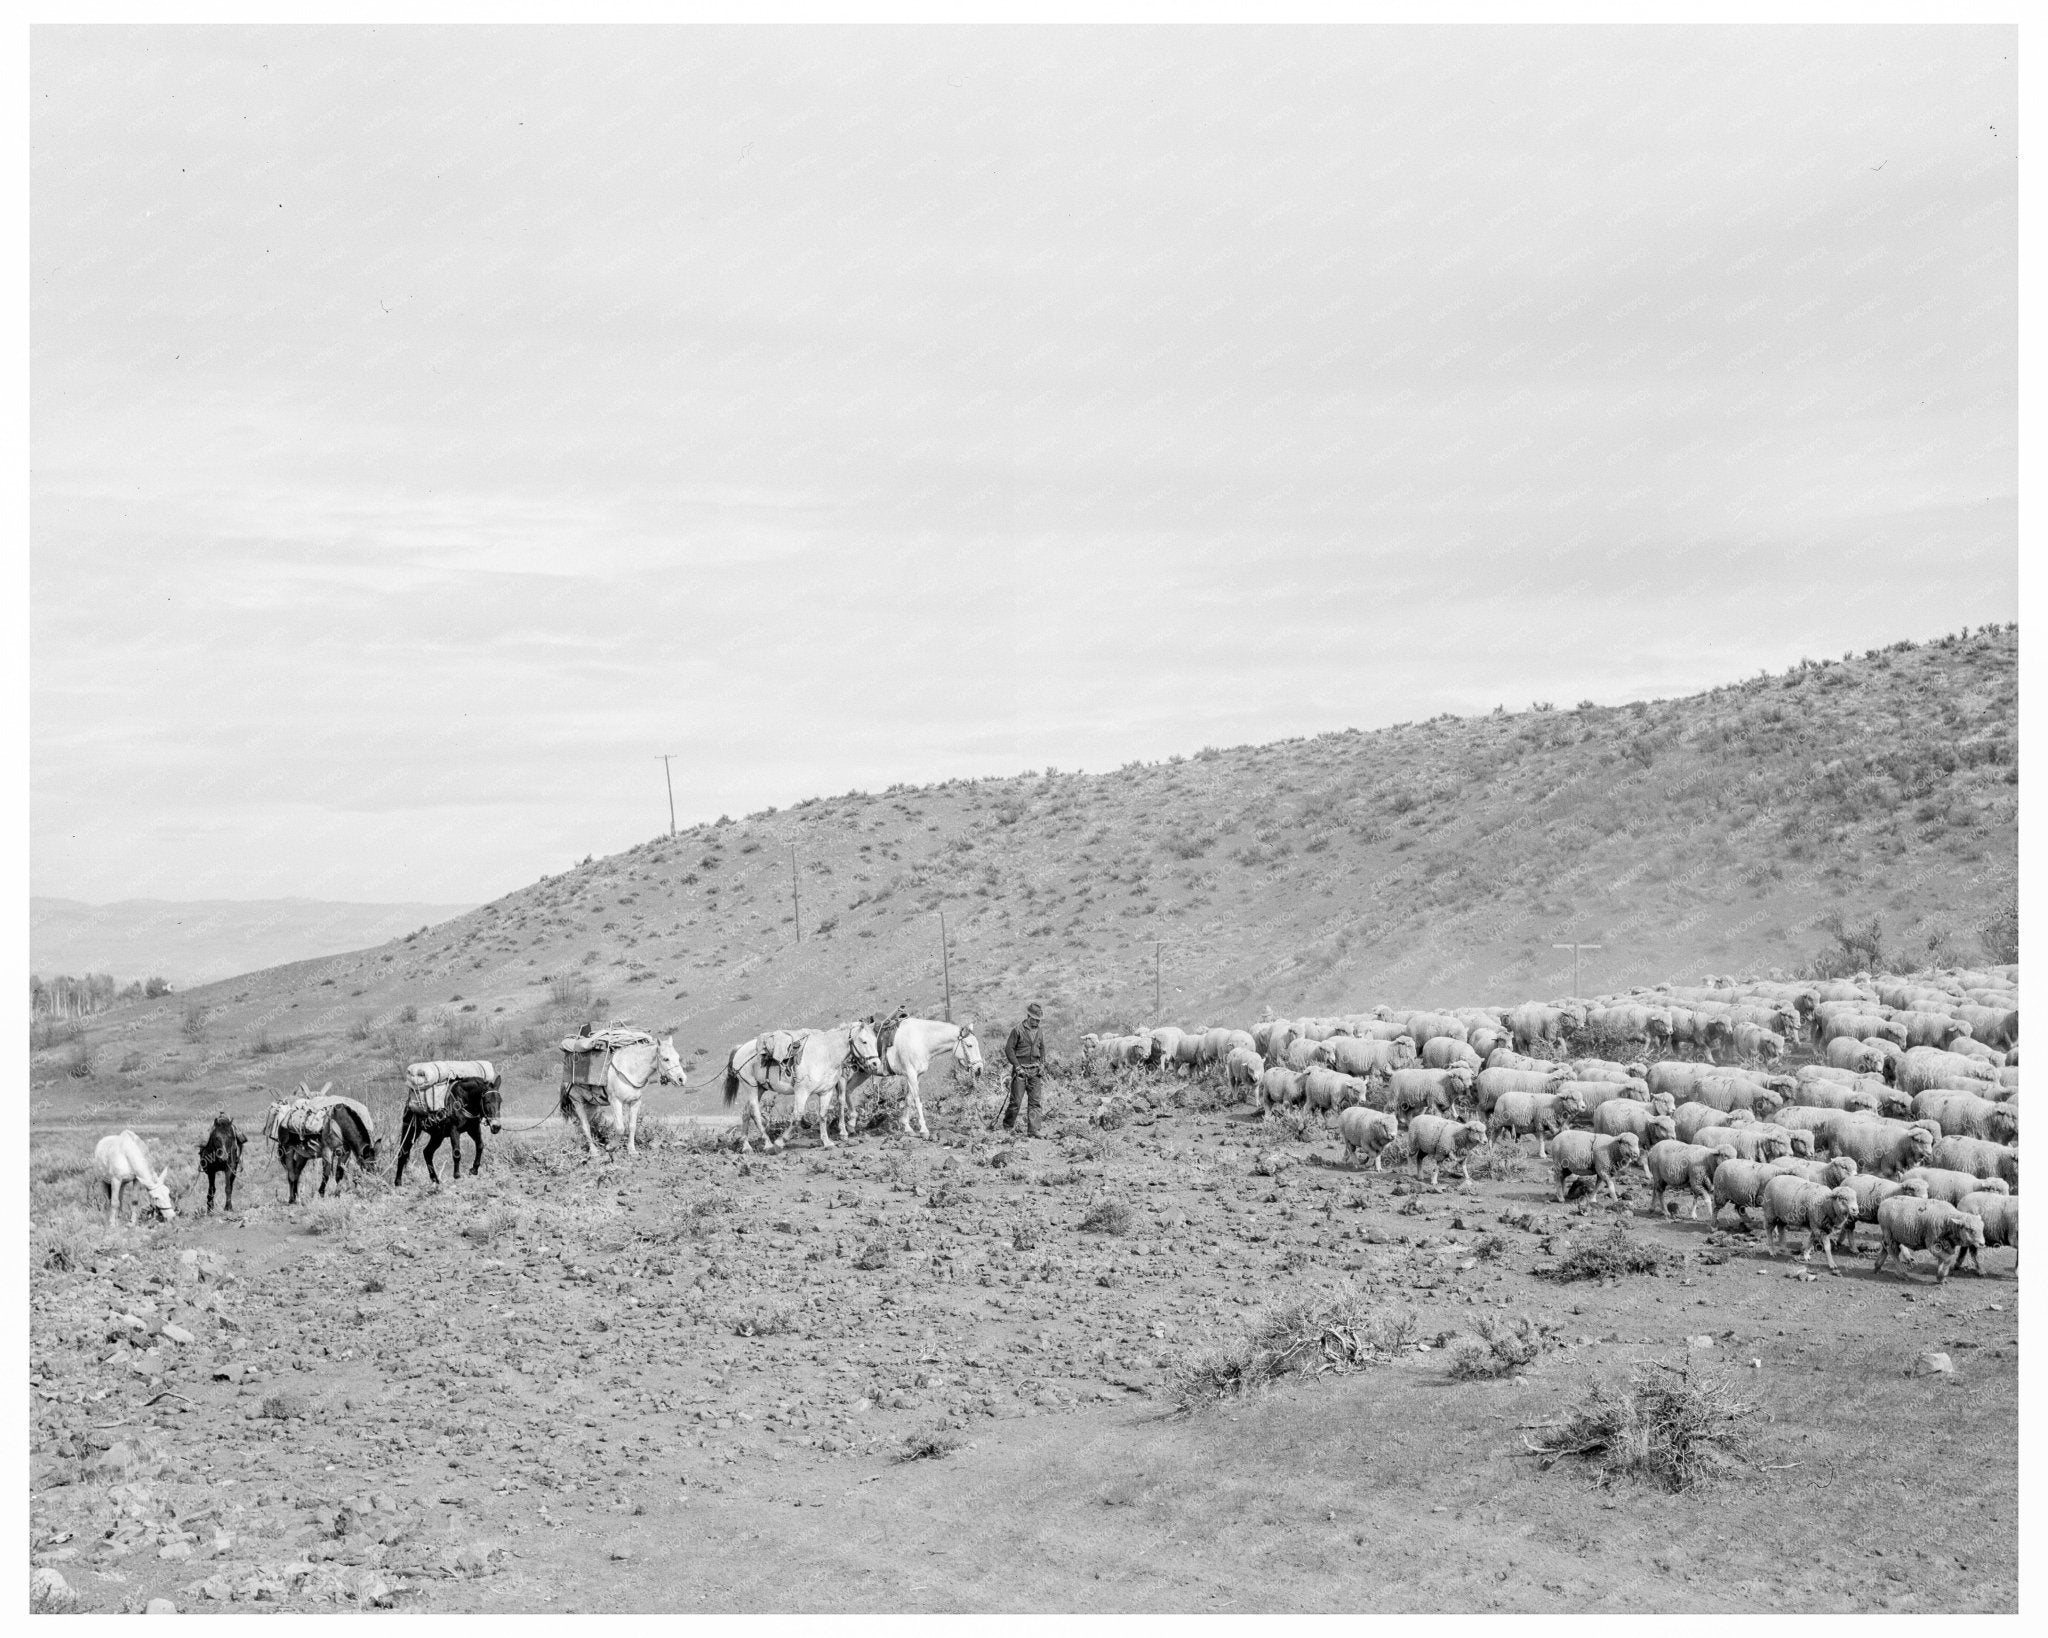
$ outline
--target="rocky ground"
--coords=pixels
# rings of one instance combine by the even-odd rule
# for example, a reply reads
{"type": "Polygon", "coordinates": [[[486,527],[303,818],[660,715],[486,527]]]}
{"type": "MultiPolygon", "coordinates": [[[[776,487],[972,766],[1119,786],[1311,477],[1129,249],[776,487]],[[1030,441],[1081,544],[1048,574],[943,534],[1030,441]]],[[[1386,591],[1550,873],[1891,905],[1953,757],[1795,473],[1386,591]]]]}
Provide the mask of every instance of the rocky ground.
{"type": "MultiPolygon", "coordinates": [[[[94,1133],[39,1131],[32,1158],[31,1556],[49,1606],[290,1609],[1729,1608],[2013,1610],[2016,1606],[2017,1279],[2011,1252],[1987,1252],[1985,1279],[1872,1276],[1866,1254],[1833,1279],[1704,1222],[1657,1224],[1639,1198],[1559,1206],[1534,1158],[1495,1157],[1473,1185],[1418,1192],[1394,1173],[1343,1168],[1334,1139],[1260,1124],[1203,1089],[1143,1091],[1114,1130],[1087,1122],[1094,1096],[1061,1096],[1043,1139],[1007,1141],[965,1095],[945,1099],[936,1143],[875,1132],[828,1152],[806,1133],[782,1153],[743,1158],[702,1127],[662,1123],[641,1155],[588,1161],[555,1122],[498,1140],[481,1174],[288,1207],[274,1157],[252,1145],[233,1217],[204,1217],[204,1188],[185,1181],[175,1224],[107,1232],[84,1169],[94,1133]],[[1683,1496],[1530,1460],[1524,1434],[1636,1360],[1713,1360],[1751,1404],[1756,1446],[1738,1474],[1683,1496]],[[1174,1415],[1178,1374],[1292,1295],[1351,1290],[1404,1341],[1353,1375],[1303,1376],[1225,1406],[1174,1415]],[[1545,1351],[1500,1380],[1459,1380],[1449,1366],[1484,1317],[1528,1317],[1545,1351]],[[1614,1226],[1659,1253],[1657,1272],[1560,1285],[1542,1275],[1614,1226]]],[[[162,1153],[189,1157],[204,1127],[147,1134],[162,1153]]]]}

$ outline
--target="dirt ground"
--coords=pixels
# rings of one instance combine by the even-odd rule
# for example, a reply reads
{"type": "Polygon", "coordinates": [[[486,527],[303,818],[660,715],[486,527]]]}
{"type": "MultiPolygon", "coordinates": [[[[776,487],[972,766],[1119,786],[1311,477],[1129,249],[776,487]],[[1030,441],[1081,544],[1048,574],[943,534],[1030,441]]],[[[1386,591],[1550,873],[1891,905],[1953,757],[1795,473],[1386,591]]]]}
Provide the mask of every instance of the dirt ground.
{"type": "MultiPolygon", "coordinates": [[[[875,1132],[828,1152],[803,1133],[782,1153],[741,1157],[689,1122],[659,1122],[641,1155],[588,1161],[542,1104],[511,1111],[482,1174],[435,1187],[411,1168],[402,1192],[376,1177],[342,1204],[287,1205],[274,1155],[251,1145],[233,1218],[204,1218],[204,1184],[185,1179],[176,1223],[107,1233],[83,1165],[99,1132],[38,1126],[32,1146],[31,1560],[61,1573],[80,1608],[503,1610],[2015,1610],[2017,1597],[2017,1282],[2013,1252],[1986,1252],[1984,1279],[1870,1274],[1871,1227],[1837,1279],[1702,1220],[1659,1225],[1639,1178],[1623,1203],[1556,1203],[1544,1167],[1496,1153],[1475,1184],[1415,1193],[1395,1172],[1345,1169],[1333,1135],[1298,1141],[1197,1089],[1158,1088],[1125,1126],[1099,1131],[1066,1096],[1038,1141],[991,1134],[978,1099],[949,1094],[934,1143],[875,1132]],[[1693,1358],[1727,1374],[1751,1411],[1752,1459],[1685,1495],[1532,1460],[1524,1439],[1636,1362],[1693,1358]],[[1175,1414],[1175,1372],[1286,1298],[1350,1285],[1390,1316],[1412,1315],[1417,1343],[1357,1373],[1299,1377],[1222,1406],[1175,1414]],[[1484,1315],[1529,1315],[1555,1344],[1512,1377],[1460,1381],[1448,1361],[1484,1315]],[[1672,1254],[1661,1273],[1559,1285],[1534,1273],[1612,1228],[1672,1254]],[[1126,1233],[1081,1228],[1105,1198],[1129,1206],[1126,1233]],[[1912,1374],[1926,1351],[1947,1353],[1952,1374],[1912,1374]],[[1291,1157],[1277,1178],[1255,1169],[1269,1150],[1291,1157]]],[[[143,1132],[188,1171],[204,1122],[143,1132]]]]}

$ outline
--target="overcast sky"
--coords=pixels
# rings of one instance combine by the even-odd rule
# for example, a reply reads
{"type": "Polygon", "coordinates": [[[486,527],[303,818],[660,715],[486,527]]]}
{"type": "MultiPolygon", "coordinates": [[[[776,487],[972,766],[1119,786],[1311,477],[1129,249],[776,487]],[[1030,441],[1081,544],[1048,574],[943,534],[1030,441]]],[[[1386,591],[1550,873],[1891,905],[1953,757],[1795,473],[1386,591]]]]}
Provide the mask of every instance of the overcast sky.
{"type": "Polygon", "coordinates": [[[665,829],[664,751],[683,822],[902,780],[1080,767],[1456,711],[1675,694],[1821,655],[2016,617],[2015,78],[2012,31],[260,31],[40,30],[32,38],[32,890],[61,895],[478,900],[665,829]]]}

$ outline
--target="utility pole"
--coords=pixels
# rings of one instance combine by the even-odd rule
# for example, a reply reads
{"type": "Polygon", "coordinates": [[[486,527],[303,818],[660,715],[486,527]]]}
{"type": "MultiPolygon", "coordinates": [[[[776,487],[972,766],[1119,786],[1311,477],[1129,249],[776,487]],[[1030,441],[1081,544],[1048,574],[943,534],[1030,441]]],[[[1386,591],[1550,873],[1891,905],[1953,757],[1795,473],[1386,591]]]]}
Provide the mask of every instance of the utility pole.
{"type": "Polygon", "coordinates": [[[1584,943],[1554,943],[1551,947],[1559,949],[1571,949],[1574,954],[1574,978],[1572,993],[1575,998],[1579,995],[1579,952],[1583,950],[1598,950],[1604,947],[1598,944],[1584,943]]]}
{"type": "Polygon", "coordinates": [[[944,914],[942,909],[938,914],[941,922],[942,946],[942,970],[945,999],[945,1017],[947,1022],[951,1022],[950,979],[947,932],[944,914]]]}
{"type": "Polygon", "coordinates": [[[793,842],[790,847],[790,861],[792,880],[792,894],[795,919],[795,942],[801,944],[801,916],[797,872],[797,848],[793,842]]]}
{"type": "Polygon", "coordinates": [[[672,779],[670,769],[671,753],[658,757],[664,764],[665,783],[667,788],[670,817],[669,835],[672,840],[676,832],[672,779]]]}
{"type": "Polygon", "coordinates": [[[1160,1016],[1161,1009],[1160,948],[1160,941],[1155,938],[1155,997],[1154,1015],[1155,1022],[1160,1016]]]}

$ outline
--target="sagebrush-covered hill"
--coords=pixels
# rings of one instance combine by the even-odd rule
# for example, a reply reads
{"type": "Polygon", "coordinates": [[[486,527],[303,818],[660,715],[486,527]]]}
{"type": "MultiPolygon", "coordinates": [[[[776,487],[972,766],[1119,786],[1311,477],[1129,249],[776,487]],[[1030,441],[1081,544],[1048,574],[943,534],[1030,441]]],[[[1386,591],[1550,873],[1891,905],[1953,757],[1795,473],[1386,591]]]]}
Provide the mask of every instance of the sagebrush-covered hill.
{"type": "Polygon", "coordinates": [[[1968,958],[2017,879],[2017,627],[1999,627],[1754,678],[1682,699],[1453,718],[1226,749],[1094,775],[1042,773],[828,797],[662,837],[523,888],[470,913],[376,948],[253,973],[163,1001],[122,1008],[36,1056],[37,1117],[197,1099],[306,1079],[369,1088],[410,1057],[491,1055],[527,1093],[557,1075],[553,1038],[589,1016],[675,1030],[685,1060],[706,1071],[733,1042],[771,1024],[822,1024],[906,1000],[921,1013],[942,1010],[939,912],[950,928],[953,1007],[996,1039],[1029,998],[1045,999],[1056,1039],[1104,1023],[1219,1021],[1389,1003],[1508,1002],[1569,992],[1572,957],[1553,943],[1588,941],[1581,990],[1799,965],[1825,940],[1816,923],[1831,912],[1884,928],[1888,959],[1914,961],[1935,941],[1968,958]],[[791,846],[803,905],[799,944],[791,901],[791,846]],[[1159,940],[1162,1005],[1154,1015],[1154,940],[1159,940]]]}

